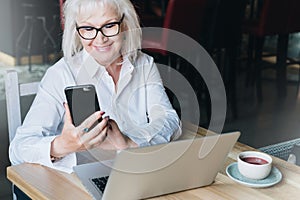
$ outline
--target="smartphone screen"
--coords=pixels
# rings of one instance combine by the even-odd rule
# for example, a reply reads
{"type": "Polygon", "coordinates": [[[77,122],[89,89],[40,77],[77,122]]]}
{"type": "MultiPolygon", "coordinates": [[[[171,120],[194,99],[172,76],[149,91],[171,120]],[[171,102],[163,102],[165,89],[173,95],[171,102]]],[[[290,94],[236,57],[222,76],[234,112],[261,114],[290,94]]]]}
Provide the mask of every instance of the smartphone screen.
{"type": "Polygon", "coordinates": [[[78,85],[76,86],[70,86],[65,88],[65,93],[69,108],[70,108],[71,115],[73,124],[76,126],[80,125],[85,119],[95,112],[100,110],[100,108],[97,95],[95,89],[94,85],[78,85]]]}

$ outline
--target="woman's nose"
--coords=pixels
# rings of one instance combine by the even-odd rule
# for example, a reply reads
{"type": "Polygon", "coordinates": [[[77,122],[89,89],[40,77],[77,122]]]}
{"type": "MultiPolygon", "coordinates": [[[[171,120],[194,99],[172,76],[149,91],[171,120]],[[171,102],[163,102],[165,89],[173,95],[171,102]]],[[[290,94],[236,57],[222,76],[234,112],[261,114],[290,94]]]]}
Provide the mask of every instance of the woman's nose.
{"type": "Polygon", "coordinates": [[[99,43],[103,43],[107,41],[108,41],[108,37],[105,36],[99,31],[96,37],[93,41],[99,43]]]}

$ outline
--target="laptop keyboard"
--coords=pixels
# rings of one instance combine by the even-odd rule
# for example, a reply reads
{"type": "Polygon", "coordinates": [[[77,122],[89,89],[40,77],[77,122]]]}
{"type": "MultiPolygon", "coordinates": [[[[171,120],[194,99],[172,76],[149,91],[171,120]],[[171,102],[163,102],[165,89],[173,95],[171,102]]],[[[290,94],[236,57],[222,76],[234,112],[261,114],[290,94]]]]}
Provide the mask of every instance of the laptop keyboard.
{"type": "Polygon", "coordinates": [[[109,176],[104,176],[106,177],[95,178],[91,179],[92,181],[101,192],[103,193],[104,190],[108,180],[109,176]]]}

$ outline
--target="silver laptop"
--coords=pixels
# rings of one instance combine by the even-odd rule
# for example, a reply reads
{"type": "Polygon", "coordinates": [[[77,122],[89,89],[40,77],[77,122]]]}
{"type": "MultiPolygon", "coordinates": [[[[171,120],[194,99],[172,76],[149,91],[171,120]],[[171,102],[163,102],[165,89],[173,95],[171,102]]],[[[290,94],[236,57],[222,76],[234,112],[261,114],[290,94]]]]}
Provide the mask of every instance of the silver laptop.
{"type": "Polygon", "coordinates": [[[240,132],[232,132],[190,139],[174,141],[167,144],[124,150],[118,153],[113,161],[97,162],[74,166],[74,171],[91,195],[96,199],[119,199],[126,200],[141,199],[175,192],[205,186],[212,184],[217,174],[224,164],[228,154],[231,150],[240,135],[240,132]]]}

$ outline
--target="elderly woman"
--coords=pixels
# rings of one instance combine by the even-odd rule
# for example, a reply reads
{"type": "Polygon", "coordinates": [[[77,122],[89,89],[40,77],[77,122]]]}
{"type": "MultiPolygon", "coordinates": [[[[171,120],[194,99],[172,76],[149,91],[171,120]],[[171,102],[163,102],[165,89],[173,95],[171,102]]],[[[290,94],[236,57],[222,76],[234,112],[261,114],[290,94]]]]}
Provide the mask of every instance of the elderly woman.
{"type": "Polygon", "coordinates": [[[172,107],[165,92],[157,67],[151,57],[141,52],[141,31],[137,15],[133,6],[129,0],[67,0],[64,7],[65,25],[62,44],[64,57],[48,69],[42,80],[36,97],[21,127],[17,128],[17,133],[10,146],[10,159],[13,164],[27,162],[40,164],[65,171],[72,171],[72,167],[76,164],[76,152],[88,150],[93,148],[112,149],[116,150],[165,143],[177,138],[181,133],[180,122],[178,116],[172,107]],[[96,112],[87,118],[77,127],[72,124],[72,120],[64,92],[65,87],[82,84],[93,84],[96,89],[101,110],[96,112]],[[105,114],[101,122],[95,126],[91,126],[105,114]]]}

